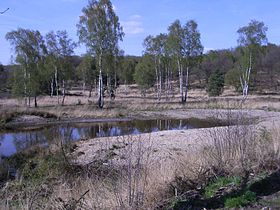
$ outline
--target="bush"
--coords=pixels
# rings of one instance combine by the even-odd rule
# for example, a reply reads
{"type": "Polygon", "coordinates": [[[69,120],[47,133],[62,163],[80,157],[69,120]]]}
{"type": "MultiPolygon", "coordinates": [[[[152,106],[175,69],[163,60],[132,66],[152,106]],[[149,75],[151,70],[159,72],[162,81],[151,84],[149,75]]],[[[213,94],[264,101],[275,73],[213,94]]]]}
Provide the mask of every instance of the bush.
{"type": "Polygon", "coordinates": [[[208,198],[213,197],[218,190],[223,187],[231,186],[232,185],[236,185],[234,186],[240,185],[241,181],[241,178],[239,177],[222,177],[220,178],[219,178],[207,186],[205,188],[205,197],[208,198]]]}
{"type": "Polygon", "coordinates": [[[155,80],[153,72],[154,70],[154,65],[150,57],[146,55],[143,58],[137,65],[135,70],[134,77],[135,82],[137,83],[142,91],[143,92],[147,91],[145,90],[153,86],[155,80]]]}
{"type": "Polygon", "coordinates": [[[238,70],[234,69],[232,69],[228,71],[225,75],[225,84],[231,86],[233,86],[234,87],[236,92],[240,92],[242,90],[240,82],[240,76],[238,70]]]}
{"type": "Polygon", "coordinates": [[[250,191],[246,191],[243,195],[236,197],[226,199],[225,203],[225,207],[228,208],[238,208],[243,207],[251,203],[256,201],[256,195],[255,193],[250,191]]]}
{"type": "Polygon", "coordinates": [[[209,79],[208,86],[208,92],[209,96],[218,96],[222,94],[224,86],[224,75],[219,71],[217,70],[213,73],[212,73],[209,79]]]}

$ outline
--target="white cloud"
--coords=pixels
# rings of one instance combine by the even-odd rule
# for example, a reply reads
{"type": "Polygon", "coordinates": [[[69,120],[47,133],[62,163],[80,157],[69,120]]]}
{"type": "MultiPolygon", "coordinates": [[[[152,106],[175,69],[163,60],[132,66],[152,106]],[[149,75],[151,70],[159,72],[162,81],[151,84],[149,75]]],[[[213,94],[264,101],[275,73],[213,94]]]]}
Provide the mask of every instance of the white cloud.
{"type": "Polygon", "coordinates": [[[141,20],[141,16],[136,14],[137,15],[134,15],[130,16],[128,20],[126,21],[121,21],[121,26],[122,24],[125,33],[128,34],[139,34],[144,32],[143,24],[141,20]]]}

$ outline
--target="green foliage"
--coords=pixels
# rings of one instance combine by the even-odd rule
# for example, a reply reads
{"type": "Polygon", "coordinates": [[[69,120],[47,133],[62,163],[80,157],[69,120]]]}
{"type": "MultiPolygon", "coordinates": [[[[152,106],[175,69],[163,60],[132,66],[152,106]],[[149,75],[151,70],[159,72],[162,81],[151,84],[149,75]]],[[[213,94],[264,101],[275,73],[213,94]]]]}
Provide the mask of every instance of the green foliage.
{"type": "Polygon", "coordinates": [[[95,61],[93,57],[88,54],[83,57],[82,61],[77,68],[78,74],[78,75],[82,81],[83,80],[84,82],[92,87],[94,86],[94,83],[98,77],[98,72],[97,70],[95,61]]]}
{"type": "Polygon", "coordinates": [[[58,31],[55,33],[52,31],[47,34],[45,38],[46,40],[46,44],[48,52],[45,65],[46,69],[46,77],[50,78],[54,77],[55,72],[57,69],[58,76],[58,80],[60,81],[64,80],[66,81],[71,79],[74,74],[74,69],[72,64],[70,63],[69,58],[74,52],[75,47],[76,48],[77,44],[70,38],[69,37],[67,32],[65,31],[58,31]]]}
{"type": "Polygon", "coordinates": [[[118,56],[119,52],[118,41],[122,41],[124,34],[121,26],[120,25],[118,16],[116,15],[112,4],[110,0],[89,0],[87,6],[83,8],[79,21],[77,25],[78,33],[80,42],[85,44],[87,48],[88,53],[92,55],[97,59],[98,69],[100,71],[99,82],[99,91],[98,104],[101,109],[104,104],[104,96],[102,92],[103,90],[102,74],[105,70],[109,77],[112,78],[116,75],[111,74],[116,72],[114,70],[117,64],[116,60],[118,56]]]}
{"type": "MultiPolygon", "coordinates": [[[[43,36],[37,31],[26,29],[19,28],[6,34],[6,38],[11,44],[14,48],[16,54],[16,58],[15,62],[20,66],[17,71],[19,71],[14,75],[13,86],[13,92],[20,95],[31,97],[32,96],[36,97],[40,93],[44,92],[44,89],[47,78],[45,77],[44,70],[45,57],[47,50],[45,45],[43,36]]],[[[37,106],[36,101],[35,102],[35,106],[37,106]]]]}
{"type": "Polygon", "coordinates": [[[120,77],[122,81],[126,84],[132,84],[134,81],[133,74],[134,76],[136,66],[138,62],[137,61],[135,58],[131,57],[127,57],[122,60],[122,68],[120,73],[120,77]]]}
{"type": "Polygon", "coordinates": [[[9,83],[10,82],[12,86],[12,95],[17,97],[24,96],[24,80],[21,78],[24,78],[24,73],[20,68],[22,67],[18,66],[15,66],[14,69],[12,76],[11,75],[9,83]]]}
{"type": "Polygon", "coordinates": [[[220,177],[205,187],[205,192],[204,194],[206,198],[210,198],[210,197],[214,196],[218,189],[222,188],[220,187],[225,187],[233,185],[237,186],[238,185],[241,183],[241,178],[239,177],[220,177]]]}
{"type": "Polygon", "coordinates": [[[209,96],[218,96],[223,92],[224,84],[224,75],[219,71],[217,70],[211,74],[208,83],[208,92],[209,96]]]}
{"type": "Polygon", "coordinates": [[[43,182],[45,178],[49,177],[51,173],[58,173],[59,169],[58,164],[58,160],[56,160],[56,158],[49,155],[49,156],[33,158],[34,159],[29,160],[25,163],[21,173],[23,180],[31,184],[34,184],[43,182]]]}
{"type": "Polygon", "coordinates": [[[234,87],[236,92],[237,92],[241,91],[240,76],[240,75],[239,71],[235,69],[232,69],[228,71],[225,75],[225,84],[231,86],[233,86],[234,87]]]}
{"type": "Polygon", "coordinates": [[[80,17],[79,22],[77,26],[79,37],[80,42],[84,43],[88,47],[88,51],[92,54],[98,56],[102,54],[108,54],[112,53],[116,50],[117,46],[118,40],[122,40],[124,34],[120,25],[118,16],[114,13],[113,6],[110,0],[90,0],[87,6],[83,8],[82,13],[80,17]]]}
{"type": "Polygon", "coordinates": [[[155,81],[155,76],[153,71],[154,69],[154,65],[152,60],[149,55],[145,55],[143,59],[137,65],[135,71],[134,78],[135,82],[139,85],[142,90],[144,90],[153,86],[155,81]]]}
{"type": "Polygon", "coordinates": [[[246,191],[245,193],[240,196],[236,197],[234,197],[226,199],[225,204],[225,208],[238,208],[243,207],[251,203],[256,201],[256,195],[255,193],[250,191],[246,191]]]}
{"type": "Polygon", "coordinates": [[[251,20],[251,22],[246,26],[239,28],[237,32],[239,35],[238,43],[243,46],[247,46],[260,45],[265,44],[267,41],[266,33],[268,29],[264,24],[263,22],[260,22],[256,20],[251,20]]]}

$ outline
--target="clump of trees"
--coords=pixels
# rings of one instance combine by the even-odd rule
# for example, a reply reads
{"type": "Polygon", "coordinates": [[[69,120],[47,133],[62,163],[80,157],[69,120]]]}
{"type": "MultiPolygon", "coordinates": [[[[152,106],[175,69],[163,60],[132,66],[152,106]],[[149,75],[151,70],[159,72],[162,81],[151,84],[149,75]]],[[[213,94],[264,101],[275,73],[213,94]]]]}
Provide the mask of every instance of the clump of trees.
{"type": "Polygon", "coordinates": [[[66,31],[49,32],[44,37],[38,30],[20,29],[7,33],[6,38],[14,48],[15,56],[14,71],[8,71],[12,76],[12,92],[16,95],[24,97],[26,105],[31,105],[31,98],[34,98],[34,106],[37,107],[37,97],[43,93],[57,98],[57,104],[64,104],[67,91],[73,83],[82,87],[84,94],[87,89],[91,98],[93,89],[98,96],[97,101],[100,108],[104,107],[104,98],[106,94],[114,99],[118,84],[138,84],[144,96],[148,88],[154,87],[156,99],[160,102],[164,96],[167,101],[175,95],[177,89],[182,103],[187,102],[189,90],[193,87],[206,89],[211,97],[221,95],[225,85],[234,87],[236,91],[242,93],[244,101],[248,95],[249,89],[253,91],[267,89],[277,91],[280,84],[279,72],[280,66],[280,46],[268,43],[266,35],[267,28],[263,22],[253,20],[247,25],[238,29],[238,46],[233,49],[213,50],[203,55],[203,46],[201,42],[201,35],[198,29],[198,24],[192,19],[183,24],[178,20],[174,21],[167,29],[167,33],[161,33],[155,36],[149,35],[143,40],[144,52],[143,57],[125,56],[118,44],[123,39],[124,35],[121,25],[110,0],[90,0],[87,6],[83,8],[77,27],[80,43],[86,45],[87,53],[81,57],[73,56],[74,50],[77,45],[68,35],[66,31]]]}
{"type": "MultiPolygon", "coordinates": [[[[145,49],[145,53],[144,57],[149,56],[153,60],[153,64],[154,78],[156,82],[156,89],[158,101],[160,101],[162,97],[163,88],[164,88],[166,95],[167,100],[172,90],[173,90],[171,81],[175,79],[175,76],[178,76],[179,88],[181,98],[181,102],[186,102],[188,94],[189,86],[189,73],[190,69],[194,67],[197,63],[198,57],[202,55],[203,51],[203,47],[200,40],[200,34],[197,23],[193,20],[188,21],[186,24],[182,25],[180,21],[178,19],[168,27],[168,34],[160,34],[156,36],[152,36],[150,35],[146,37],[143,44],[145,49]]],[[[142,66],[142,63],[137,64],[142,66]]],[[[148,74],[142,74],[148,76],[148,74]]]]}
{"type": "Polygon", "coordinates": [[[99,72],[98,77],[98,104],[101,109],[104,105],[104,95],[105,87],[104,82],[107,82],[107,89],[112,97],[117,85],[117,70],[120,65],[119,59],[121,51],[118,46],[118,41],[122,40],[124,34],[120,25],[119,20],[114,11],[110,0],[91,0],[87,7],[83,8],[83,12],[77,25],[80,42],[85,44],[88,52],[84,57],[76,70],[71,59],[77,44],[70,39],[66,31],[49,32],[44,38],[39,31],[24,29],[20,29],[7,33],[6,38],[13,46],[16,56],[15,63],[16,67],[13,78],[13,91],[16,95],[25,97],[25,104],[30,106],[32,96],[35,102],[34,106],[37,107],[37,98],[39,94],[49,93],[52,98],[56,94],[58,104],[64,104],[66,92],[70,80],[74,80],[72,75],[79,75],[85,89],[86,83],[90,88],[90,94],[93,87],[96,83],[97,71],[99,72]],[[59,98],[62,94],[62,99],[59,98]]]}
{"type": "Polygon", "coordinates": [[[37,97],[41,94],[50,92],[50,95],[53,96],[55,88],[59,104],[59,91],[61,86],[63,95],[62,104],[64,103],[67,82],[70,78],[73,69],[71,64],[68,59],[73,54],[76,44],[69,38],[66,31],[58,31],[56,35],[53,31],[49,33],[44,38],[39,31],[19,28],[21,29],[12,31],[6,34],[6,39],[10,42],[14,49],[16,56],[15,62],[17,64],[13,79],[13,90],[14,94],[25,97],[25,104],[30,106],[32,96],[34,99],[34,106],[37,107],[37,97]]]}
{"type": "MultiPolygon", "coordinates": [[[[155,36],[149,36],[144,40],[145,56],[150,56],[154,62],[153,66],[154,70],[155,89],[157,93],[158,101],[162,97],[163,86],[167,96],[172,88],[171,81],[178,81],[178,85],[180,93],[181,102],[186,102],[191,83],[199,82],[199,87],[206,88],[210,96],[220,95],[224,87],[224,84],[234,86],[236,91],[242,91],[243,98],[246,99],[249,89],[250,83],[253,89],[261,78],[257,75],[264,70],[263,66],[268,60],[266,57],[269,48],[273,49],[271,45],[267,45],[267,39],[266,35],[267,27],[261,22],[253,20],[247,25],[238,29],[238,45],[235,49],[211,51],[203,55],[203,47],[200,40],[200,34],[198,30],[198,26],[196,22],[192,20],[188,21],[183,27],[178,19],[168,27],[168,34],[162,34],[155,36]]],[[[274,62],[278,62],[275,58],[274,62]]]]}

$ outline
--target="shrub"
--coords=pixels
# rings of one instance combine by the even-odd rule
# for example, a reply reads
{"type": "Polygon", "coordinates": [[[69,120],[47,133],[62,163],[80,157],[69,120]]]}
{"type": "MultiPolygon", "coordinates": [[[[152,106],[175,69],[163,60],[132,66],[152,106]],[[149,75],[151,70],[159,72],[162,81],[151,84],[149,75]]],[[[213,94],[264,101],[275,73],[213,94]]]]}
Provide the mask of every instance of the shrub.
{"type": "Polygon", "coordinates": [[[212,73],[209,79],[208,86],[208,92],[209,96],[218,96],[222,94],[224,86],[224,75],[219,71],[217,70],[213,73],[212,73]]]}
{"type": "Polygon", "coordinates": [[[238,70],[234,69],[232,69],[228,71],[225,75],[225,84],[231,86],[233,86],[234,87],[236,92],[238,92],[242,90],[240,82],[240,76],[238,70]]]}
{"type": "Polygon", "coordinates": [[[137,65],[135,70],[134,77],[135,82],[138,84],[142,92],[143,92],[145,96],[145,90],[153,86],[155,79],[153,73],[153,68],[154,70],[153,63],[150,57],[146,55],[137,65]]]}
{"type": "Polygon", "coordinates": [[[209,198],[214,196],[215,194],[220,188],[229,186],[236,185],[234,186],[240,185],[241,181],[241,178],[239,177],[223,177],[216,179],[216,180],[207,186],[205,188],[205,192],[204,194],[206,198],[209,198]]]}
{"type": "Polygon", "coordinates": [[[250,191],[246,191],[243,195],[236,197],[226,199],[225,203],[225,207],[228,208],[238,208],[243,207],[251,203],[256,201],[256,195],[255,193],[250,191]]]}

